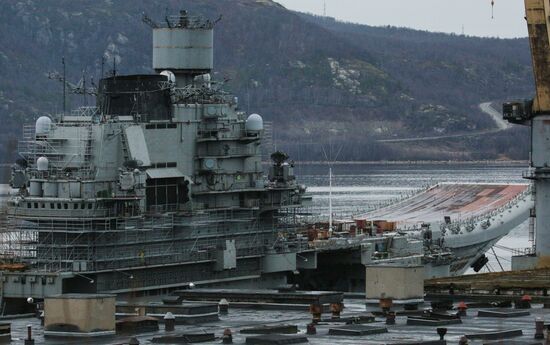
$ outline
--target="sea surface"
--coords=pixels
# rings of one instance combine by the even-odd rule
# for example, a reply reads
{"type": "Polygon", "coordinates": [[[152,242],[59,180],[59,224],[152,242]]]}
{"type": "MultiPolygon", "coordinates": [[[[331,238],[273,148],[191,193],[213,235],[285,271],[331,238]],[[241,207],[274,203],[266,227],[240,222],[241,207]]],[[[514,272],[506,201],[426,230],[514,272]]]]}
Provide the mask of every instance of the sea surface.
{"type": "MultiPolygon", "coordinates": [[[[426,164],[409,163],[397,164],[375,164],[371,163],[339,164],[331,164],[332,170],[332,204],[334,217],[348,217],[354,214],[359,214],[370,209],[407,196],[416,191],[443,182],[468,183],[528,183],[522,177],[522,171],[527,169],[524,163],[448,163],[426,164]]],[[[328,217],[329,201],[329,164],[296,164],[295,171],[298,182],[308,186],[308,191],[313,197],[312,203],[315,210],[328,217]]],[[[512,252],[503,248],[523,249],[531,246],[528,234],[528,222],[525,221],[507,236],[501,239],[495,248],[495,254],[490,251],[486,254],[490,261],[484,270],[500,271],[502,266],[505,270],[510,269],[510,260],[512,252]]]]}
{"type": "MultiPolygon", "coordinates": [[[[347,218],[351,216],[405,197],[418,190],[443,182],[478,183],[527,183],[522,177],[522,171],[526,169],[526,165],[522,164],[486,163],[442,163],[432,164],[404,163],[400,164],[352,163],[333,163],[332,168],[332,195],[333,215],[337,218],[347,218]]],[[[329,164],[314,164],[296,163],[295,172],[298,182],[307,186],[307,190],[312,196],[312,209],[328,219],[329,199],[329,164]]],[[[499,259],[499,263],[491,251],[487,255],[490,261],[487,268],[494,271],[501,270],[500,265],[506,269],[510,269],[510,262],[511,252],[501,247],[520,249],[530,247],[528,236],[528,225],[526,221],[501,240],[495,249],[496,255],[499,259]]],[[[10,190],[7,185],[0,185],[0,203],[5,199],[10,190]]]]}

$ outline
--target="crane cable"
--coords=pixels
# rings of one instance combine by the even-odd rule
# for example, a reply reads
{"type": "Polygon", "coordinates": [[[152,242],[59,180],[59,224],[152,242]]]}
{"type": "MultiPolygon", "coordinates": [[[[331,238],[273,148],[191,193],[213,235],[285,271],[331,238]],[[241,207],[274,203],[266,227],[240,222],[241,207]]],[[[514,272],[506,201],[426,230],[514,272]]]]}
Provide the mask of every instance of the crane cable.
{"type": "Polygon", "coordinates": [[[494,19],[494,7],[495,1],[493,0],[491,0],[491,19],[494,19]]]}

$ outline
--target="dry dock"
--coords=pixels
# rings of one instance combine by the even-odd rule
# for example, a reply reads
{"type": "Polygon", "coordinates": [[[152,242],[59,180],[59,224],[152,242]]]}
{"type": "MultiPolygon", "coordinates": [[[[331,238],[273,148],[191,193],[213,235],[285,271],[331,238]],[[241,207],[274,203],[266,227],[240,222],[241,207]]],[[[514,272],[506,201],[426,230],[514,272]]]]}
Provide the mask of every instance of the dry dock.
{"type": "MultiPolygon", "coordinates": [[[[533,309],[527,310],[527,315],[507,318],[497,317],[478,317],[480,309],[472,308],[467,310],[467,316],[461,317],[461,323],[457,323],[440,326],[429,326],[408,325],[408,316],[397,314],[395,325],[386,325],[384,316],[377,316],[374,323],[363,324],[358,326],[374,326],[380,328],[387,328],[387,333],[358,335],[346,335],[334,330],[343,328],[343,323],[322,321],[316,327],[317,335],[305,335],[306,327],[311,321],[311,316],[308,312],[292,310],[280,310],[234,309],[230,308],[228,314],[220,316],[219,321],[193,325],[176,325],[175,332],[166,333],[162,324],[159,331],[135,335],[140,344],[149,344],[152,338],[169,334],[194,333],[214,333],[217,339],[203,344],[220,344],[223,331],[228,328],[232,331],[234,344],[245,344],[247,338],[256,336],[248,333],[242,334],[240,330],[263,325],[296,325],[300,336],[306,336],[309,344],[329,345],[340,344],[445,344],[444,342],[434,342],[440,339],[435,328],[440,327],[447,327],[446,344],[458,344],[461,337],[469,334],[472,338],[468,344],[490,344],[488,340],[478,339],[480,333],[490,333],[521,330],[522,335],[500,340],[499,344],[543,344],[543,341],[533,341],[535,332],[535,319],[547,316],[547,310],[536,304],[533,309]]],[[[33,334],[36,344],[128,344],[130,336],[122,336],[90,340],[78,339],[73,340],[45,338],[39,320],[34,318],[12,320],[12,344],[22,344],[26,334],[26,324],[33,326],[33,334]]],[[[367,312],[379,312],[377,306],[368,308],[359,300],[344,300],[345,308],[341,318],[356,315],[363,315],[367,312]]],[[[427,304],[420,309],[431,307],[427,304]]]]}

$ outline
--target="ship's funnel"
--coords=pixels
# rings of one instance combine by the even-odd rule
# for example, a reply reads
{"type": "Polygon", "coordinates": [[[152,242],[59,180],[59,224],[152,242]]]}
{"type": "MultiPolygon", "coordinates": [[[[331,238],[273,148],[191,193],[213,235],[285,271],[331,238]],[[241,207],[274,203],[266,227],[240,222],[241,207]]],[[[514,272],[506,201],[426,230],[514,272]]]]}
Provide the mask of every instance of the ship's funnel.
{"type": "Polygon", "coordinates": [[[166,70],[172,71],[176,76],[177,83],[181,86],[181,82],[188,83],[194,76],[211,72],[213,65],[213,29],[214,23],[201,17],[192,17],[188,15],[186,11],[181,11],[178,16],[167,17],[165,22],[153,28],[153,68],[159,73],[166,70]],[[179,78],[184,77],[182,82],[179,78]]]}

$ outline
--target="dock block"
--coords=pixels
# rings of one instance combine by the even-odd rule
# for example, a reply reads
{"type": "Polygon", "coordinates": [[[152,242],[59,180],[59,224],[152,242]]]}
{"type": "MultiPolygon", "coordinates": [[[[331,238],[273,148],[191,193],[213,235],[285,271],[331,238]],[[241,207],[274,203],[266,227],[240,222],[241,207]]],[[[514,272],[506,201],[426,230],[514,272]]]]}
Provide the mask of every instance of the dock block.
{"type": "Polygon", "coordinates": [[[379,326],[359,325],[347,325],[345,326],[336,327],[332,328],[329,328],[329,335],[357,336],[369,335],[376,334],[387,333],[388,331],[386,327],[379,326]]]}
{"type": "Polygon", "coordinates": [[[337,318],[323,318],[322,317],[321,322],[333,323],[356,324],[362,324],[375,322],[375,316],[372,314],[366,314],[364,315],[359,315],[337,318]]]}
{"type": "Polygon", "coordinates": [[[388,343],[384,345],[447,345],[447,341],[443,340],[430,340],[426,341],[418,341],[406,342],[392,343],[388,343]]]}
{"type": "MultiPolygon", "coordinates": [[[[508,343],[511,345],[543,345],[543,343],[539,341],[534,340],[530,341],[515,341],[515,340],[508,343]]],[[[503,344],[502,341],[498,341],[494,342],[484,342],[483,345],[501,345],[503,344]]]]}
{"type": "Polygon", "coordinates": [[[280,345],[293,344],[308,343],[308,338],[303,335],[282,335],[271,334],[267,335],[264,335],[249,337],[246,338],[246,345],[280,345]]]}
{"type": "Polygon", "coordinates": [[[0,323],[0,344],[7,344],[11,343],[11,323],[1,322],[0,323]]]}
{"type": "Polygon", "coordinates": [[[203,301],[213,301],[217,302],[223,298],[227,299],[230,303],[239,302],[263,303],[284,304],[317,304],[322,305],[328,303],[343,303],[343,293],[339,292],[323,291],[308,291],[280,292],[276,290],[230,289],[204,289],[183,290],[174,291],[173,295],[182,297],[186,300],[203,301]]]}
{"type": "MultiPolygon", "coordinates": [[[[372,301],[382,299],[390,299],[394,301],[409,301],[414,300],[419,301],[423,301],[424,297],[424,266],[394,265],[367,265],[365,274],[367,278],[365,288],[365,293],[367,301],[372,301]]],[[[408,304],[411,302],[404,302],[408,304]]]]}
{"type": "Polygon", "coordinates": [[[428,318],[412,317],[408,317],[407,320],[407,325],[422,326],[442,326],[456,324],[460,324],[462,323],[461,319],[440,319],[428,318]]]}
{"type": "Polygon", "coordinates": [[[295,325],[261,325],[263,326],[241,329],[239,333],[246,334],[294,334],[298,333],[298,327],[295,325]]]}
{"type": "Polygon", "coordinates": [[[516,317],[529,316],[531,312],[527,311],[520,311],[508,309],[496,309],[490,310],[479,310],[478,313],[478,317],[488,317],[507,318],[516,317]]]}
{"type": "Polygon", "coordinates": [[[158,331],[159,329],[159,322],[157,318],[150,317],[146,316],[134,316],[121,319],[116,321],[116,332],[119,333],[133,334],[158,331]]]}
{"type": "Polygon", "coordinates": [[[487,332],[468,334],[464,335],[469,339],[494,340],[505,339],[514,337],[521,336],[523,335],[523,331],[520,329],[514,329],[516,330],[511,330],[491,332],[487,332]]]}
{"type": "Polygon", "coordinates": [[[44,320],[45,324],[44,331],[44,336],[69,337],[93,337],[110,336],[115,334],[115,295],[105,294],[64,294],[46,297],[44,303],[44,320]]]}
{"type": "Polygon", "coordinates": [[[161,336],[152,338],[150,342],[157,344],[186,344],[193,343],[208,342],[215,341],[216,337],[214,333],[188,333],[184,334],[174,335],[161,336]]]}
{"type": "Polygon", "coordinates": [[[159,322],[163,322],[164,315],[168,312],[172,313],[175,317],[175,324],[195,324],[203,322],[219,321],[218,304],[208,303],[161,304],[137,303],[118,303],[116,307],[117,312],[117,316],[123,317],[128,316],[133,316],[136,308],[142,309],[147,316],[158,318],[159,322]]]}

